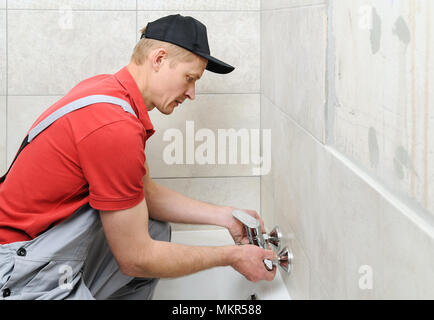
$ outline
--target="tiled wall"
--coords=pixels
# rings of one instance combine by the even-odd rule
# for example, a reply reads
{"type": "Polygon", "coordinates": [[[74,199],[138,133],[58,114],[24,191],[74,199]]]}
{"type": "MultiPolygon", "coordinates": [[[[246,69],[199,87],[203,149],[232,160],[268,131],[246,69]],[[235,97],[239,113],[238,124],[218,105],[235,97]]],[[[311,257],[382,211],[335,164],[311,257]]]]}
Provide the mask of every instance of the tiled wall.
{"type": "Polygon", "coordinates": [[[0,1],[0,171],[3,172],[6,167],[6,96],[7,92],[6,81],[7,80],[6,73],[7,54],[6,47],[7,49],[6,42],[6,0],[2,0],[4,1],[0,1]]]}
{"type": "Polygon", "coordinates": [[[293,273],[285,280],[292,298],[303,299],[432,299],[434,295],[434,229],[430,221],[429,207],[424,205],[424,195],[429,201],[432,179],[431,161],[433,136],[431,128],[433,104],[428,94],[432,91],[432,36],[429,15],[433,15],[433,6],[429,7],[429,1],[357,1],[261,0],[261,128],[273,128],[272,163],[270,175],[261,176],[261,210],[268,225],[279,224],[284,234],[284,244],[292,249],[295,257],[293,273]],[[413,150],[413,157],[395,151],[400,141],[413,150]],[[389,171],[403,174],[403,181],[389,180],[389,171]],[[370,12],[371,24],[367,30],[365,12],[370,12]],[[410,41],[406,51],[404,41],[410,41]],[[374,135],[372,126],[378,126],[374,135]],[[390,187],[395,182],[397,188],[390,187]]]}
{"type": "MultiPolygon", "coordinates": [[[[2,0],[0,4],[0,131],[0,171],[5,171],[12,160],[27,130],[40,113],[65,94],[82,79],[98,74],[116,72],[128,63],[134,46],[140,35],[139,31],[148,22],[166,15],[178,13],[193,16],[207,25],[211,54],[237,67],[230,75],[217,75],[207,71],[197,85],[196,100],[185,103],[170,116],[164,116],[155,110],[150,113],[156,132],[147,145],[146,153],[151,175],[157,182],[170,187],[190,197],[213,203],[260,210],[260,177],[253,175],[250,165],[166,165],[162,159],[163,148],[170,143],[162,140],[166,129],[176,128],[185,133],[186,121],[194,121],[195,129],[208,128],[217,135],[217,129],[260,128],[260,96],[259,39],[260,21],[259,0],[213,1],[171,1],[159,0],[95,1],[2,0]]],[[[175,229],[198,228],[198,226],[188,226],[174,225],[175,229]]]]}
{"type": "Polygon", "coordinates": [[[434,12],[432,1],[399,1],[395,2],[358,0],[344,3],[339,2],[331,8],[334,18],[332,22],[335,38],[335,104],[331,134],[337,149],[351,158],[380,179],[397,193],[410,198],[423,210],[430,213],[434,219],[434,188],[431,187],[434,181],[434,125],[433,111],[434,103],[431,97],[434,87],[434,76],[432,72],[434,48],[434,36],[433,27],[430,17],[434,12]],[[365,10],[372,8],[372,19],[364,19],[365,10]],[[364,63],[353,63],[358,60],[364,63]]]}

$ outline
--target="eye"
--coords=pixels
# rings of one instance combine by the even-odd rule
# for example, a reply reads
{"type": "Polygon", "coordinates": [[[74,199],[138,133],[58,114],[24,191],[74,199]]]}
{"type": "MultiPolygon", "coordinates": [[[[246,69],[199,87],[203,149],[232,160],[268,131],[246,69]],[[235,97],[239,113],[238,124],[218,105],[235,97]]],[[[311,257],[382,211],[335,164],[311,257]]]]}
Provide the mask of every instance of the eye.
{"type": "Polygon", "coordinates": [[[193,82],[194,80],[194,78],[190,76],[187,76],[187,81],[189,82],[193,82]]]}

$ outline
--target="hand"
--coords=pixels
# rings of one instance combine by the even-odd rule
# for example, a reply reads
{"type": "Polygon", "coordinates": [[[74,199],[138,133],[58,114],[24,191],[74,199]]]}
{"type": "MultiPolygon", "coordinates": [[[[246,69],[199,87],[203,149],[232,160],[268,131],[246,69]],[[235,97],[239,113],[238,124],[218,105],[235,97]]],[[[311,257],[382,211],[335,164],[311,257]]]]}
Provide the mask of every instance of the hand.
{"type": "MultiPolygon", "coordinates": [[[[249,244],[248,236],[245,228],[243,224],[238,220],[232,216],[232,211],[236,209],[232,207],[228,210],[230,215],[228,224],[227,228],[236,244],[249,244]]],[[[266,232],[263,221],[255,210],[239,209],[247,213],[259,221],[261,226],[262,232],[264,233],[266,232]]]]}
{"type": "Polygon", "coordinates": [[[244,275],[246,279],[253,282],[257,282],[261,280],[272,281],[274,278],[276,273],[276,269],[275,265],[271,271],[267,270],[263,262],[265,259],[274,260],[276,259],[276,255],[273,250],[266,250],[254,245],[244,245],[238,247],[234,256],[234,261],[231,265],[234,269],[244,275]]]}

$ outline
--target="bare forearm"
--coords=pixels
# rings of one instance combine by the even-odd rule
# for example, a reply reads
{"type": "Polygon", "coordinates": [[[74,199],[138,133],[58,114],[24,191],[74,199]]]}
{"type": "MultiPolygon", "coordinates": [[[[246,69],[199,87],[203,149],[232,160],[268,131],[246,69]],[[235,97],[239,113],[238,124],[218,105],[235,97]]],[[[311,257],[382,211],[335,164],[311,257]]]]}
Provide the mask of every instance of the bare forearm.
{"type": "Polygon", "coordinates": [[[263,279],[272,279],[273,275],[266,270],[263,263],[263,259],[274,259],[272,250],[268,251],[253,245],[208,247],[190,246],[153,240],[148,231],[148,212],[146,200],[142,200],[139,204],[129,209],[114,211],[100,211],[100,217],[108,244],[122,272],[127,275],[138,277],[176,277],[186,275],[217,266],[231,266],[244,275],[250,280],[255,281],[263,279]]]}
{"type": "Polygon", "coordinates": [[[210,268],[220,266],[230,266],[234,263],[237,256],[236,251],[239,249],[235,246],[221,246],[217,247],[195,246],[188,246],[175,243],[170,243],[162,241],[153,241],[146,246],[146,249],[140,252],[140,257],[135,265],[128,272],[131,276],[151,278],[168,278],[184,276],[210,268]]]}
{"type": "Polygon", "coordinates": [[[175,191],[155,183],[154,183],[152,189],[147,194],[147,198],[146,199],[150,217],[158,220],[178,223],[197,224],[207,224],[227,227],[230,222],[230,207],[219,206],[209,203],[189,198],[175,191]]]}

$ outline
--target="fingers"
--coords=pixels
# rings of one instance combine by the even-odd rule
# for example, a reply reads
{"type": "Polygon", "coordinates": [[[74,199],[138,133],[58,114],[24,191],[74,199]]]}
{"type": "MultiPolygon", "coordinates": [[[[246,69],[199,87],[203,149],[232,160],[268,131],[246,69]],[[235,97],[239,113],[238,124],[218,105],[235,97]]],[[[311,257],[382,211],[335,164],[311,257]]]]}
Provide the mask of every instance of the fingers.
{"type": "Polygon", "coordinates": [[[254,210],[243,209],[243,211],[244,211],[248,213],[254,217],[260,222],[262,233],[265,233],[266,231],[265,226],[263,221],[257,212],[254,210]]]}
{"type": "Polygon", "coordinates": [[[236,242],[236,245],[243,245],[250,244],[248,239],[246,238],[244,238],[236,242]]]}
{"type": "Polygon", "coordinates": [[[278,269],[274,266],[273,265],[273,270],[269,271],[267,271],[267,275],[265,279],[267,281],[273,281],[275,277],[277,270],[278,269]]]}
{"type": "Polygon", "coordinates": [[[264,259],[268,259],[273,261],[277,259],[277,254],[272,250],[265,250],[264,257],[264,259]]]}
{"type": "MultiPolygon", "coordinates": [[[[273,264],[273,268],[272,270],[268,270],[266,267],[267,271],[267,273],[265,276],[265,280],[268,281],[272,281],[274,278],[276,274],[277,269],[273,264]]],[[[265,250],[264,257],[264,259],[267,259],[273,261],[277,259],[277,257],[276,253],[272,250],[265,250]]]]}
{"type": "Polygon", "coordinates": [[[246,244],[250,244],[249,240],[247,239],[249,238],[243,238],[241,241],[241,243],[245,245],[246,244]]]}

